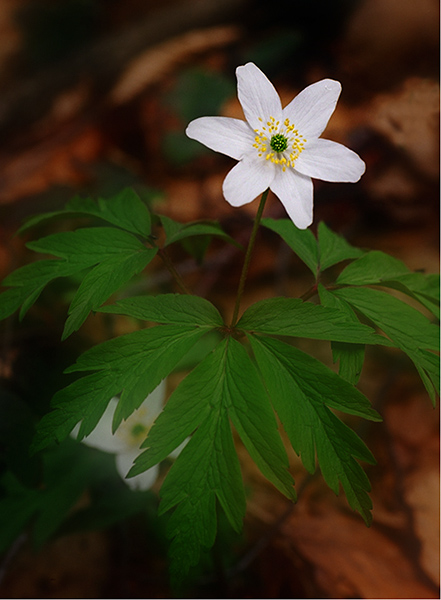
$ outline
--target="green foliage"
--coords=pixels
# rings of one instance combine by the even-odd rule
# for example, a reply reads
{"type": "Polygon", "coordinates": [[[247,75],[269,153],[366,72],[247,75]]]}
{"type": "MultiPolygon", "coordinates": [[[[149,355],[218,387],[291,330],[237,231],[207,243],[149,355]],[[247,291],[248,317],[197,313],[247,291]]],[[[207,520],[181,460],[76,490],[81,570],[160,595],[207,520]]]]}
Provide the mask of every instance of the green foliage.
{"type": "Polygon", "coordinates": [[[186,296],[175,294],[163,294],[159,296],[147,296],[133,297],[118,301],[113,305],[108,305],[101,308],[101,312],[125,315],[145,321],[160,323],[166,323],[181,324],[212,328],[223,326],[223,321],[220,314],[213,304],[202,298],[195,296],[186,296]]]}
{"type": "Polygon", "coordinates": [[[32,545],[37,549],[56,534],[107,527],[122,519],[143,511],[148,500],[149,492],[131,492],[127,486],[122,483],[115,469],[113,456],[91,449],[68,438],[60,445],[45,452],[42,457],[42,474],[44,485],[32,487],[24,485],[10,472],[5,472],[0,479],[0,552],[4,552],[19,536],[23,529],[27,528],[31,530],[32,545]],[[92,495],[92,499],[89,505],[75,511],[74,508],[81,496],[88,488],[92,495]]]}
{"type": "Polygon", "coordinates": [[[75,425],[82,419],[79,437],[86,436],[94,429],[112,397],[121,394],[114,418],[114,431],[122,421],[128,417],[174,368],[188,351],[205,332],[204,328],[179,325],[165,325],[138,331],[110,340],[92,348],[83,354],[68,372],[81,371],[96,371],[91,374],[80,378],[56,394],[52,403],[55,410],[44,416],[40,423],[32,450],[37,451],[54,441],[60,441],[69,434],[75,425]]]}
{"type": "Polygon", "coordinates": [[[207,237],[218,237],[232,244],[241,247],[235,240],[225,233],[217,222],[213,221],[200,221],[183,224],[177,222],[163,215],[160,218],[166,236],[165,247],[177,242],[181,242],[190,238],[198,237],[202,236],[207,237]]]}
{"type": "Polygon", "coordinates": [[[381,418],[362,393],[355,388],[363,366],[366,344],[402,349],[413,361],[433,402],[439,388],[438,327],[418,309],[386,291],[391,288],[436,317],[439,294],[436,276],[410,272],[403,263],[380,252],[368,252],[355,248],[320,222],[316,237],[311,230],[299,230],[288,220],[263,219],[263,225],[280,236],[313,273],[315,283],[303,298],[319,295],[320,304],[295,298],[267,298],[248,307],[234,329],[227,325],[217,308],[206,299],[191,295],[167,294],[126,297],[103,305],[169,245],[184,244],[201,260],[211,237],[235,244],[216,222],[208,221],[180,224],[164,216],[152,220],[148,209],[134,192],[127,190],[108,200],[75,199],[63,210],[30,219],[23,231],[63,216],[92,218],[92,226],[50,235],[28,244],[30,250],[52,256],[20,268],[5,279],[4,285],[10,288],[0,295],[0,319],[19,309],[22,318],[46,286],[57,277],[83,277],[69,307],[63,339],[79,328],[92,310],[136,319],[143,328],[88,349],[67,372],[78,373],[78,378],[54,395],[51,411],[41,418],[30,450],[42,453],[45,484],[41,489],[26,487],[9,470],[1,480],[4,496],[0,503],[0,515],[15,514],[1,523],[0,548],[6,548],[33,519],[33,539],[38,546],[59,530],[90,526],[94,520],[102,527],[137,511],[146,497],[138,495],[125,506],[124,492],[115,492],[115,504],[102,497],[90,510],[68,519],[69,511],[97,474],[96,464],[86,453],[73,460],[78,444],[66,439],[79,422],[79,439],[92,433],[113,396],[120,397],[113,419],[114,432],[167,376],[179,369],[187,371],[148,433],[129,476],[136,475],[165,460],[177,448],[187,442],[166,477],[161,490],[160,513],[173,511],[167,523],[172,575],[177,583],[213,544],[216,536],[219,505],[234,531],[241,531],[246,502],[234,432],[264,476],[282,493],[294,501],[296,497],[285,448],[278,430],[277,415],[293,448],[310,473],[319,465],[325,481],[336,494],[342,486],[351,507],[370,524],[370,485],[359,461],[373,465],[375,459],[361,440],[333,411],[377,422],[381,418]],[[330,342],[334,361],[339,361],[339,373],[296,348],[296,337],[330,342]],[[156,248],[156,226],[163,227],[164,248],[156,248]],[[335,268],[321,278],[323,271],[347,262],[335,280],[335,268]]]}
{"type": "Polygon", "coordinates": [[[325,480],[337,495],[340,481],[352,508],[359,511],[368,525],[371,520],[370,510],[372,505],[367,493],[370,489],[369,482],[363,470],[353,457],[374,464],[374,458],[360,439],[328,409],[332,408],[376,421],[381,420],[378,414],[371,408],[367,399],[357,390],[342,380],[320,362],[291,346],[277,340],[252,335],[250,339],[256,359],[275,409],[279,415],[293,447],[302,458],[304,464],[308,471],[315,472],[315,453],[325,480]]]}
{"type": "MultiPolygon", "coordinates": [[[[365,352],[365,345],[360,343],[352,343],[337,341],[332,341],[331,344],[334,362],[339,361],[339,374],[346,380],[354,385],[358,382],[364,362],[365,352]]],[[[346,315],[348,321],[355,323],[360,323],[350,306],[327,290],[323,285],[319,284],[318,289],[320,299],[322,306],[338,309],[341,313],[346,315]]]]}
{"type": "Polygon", "coordinates": [[[329,308],[290,298],[271,298],[254,303],[243,315],[237,325],[239,329],[249,330],[267,334],[293,336],[306,338],[370,344],[393,345],[383,337],[375,334],[373,329],[348,318],[346,313],[335,308],[329,308]]]}
{"type": "Polygon", "coordinates": [[[278,220],[266,218],[268,219],[262,219],[262,224],[269,229],[277,233],[309,268],[316,278],[320,272],[345,260],[357,258],[363,256],[364,252],[360,249],[353,247],[342,237],[333,232],[323,222],[319,223],[317,240],[310,229],[302,230],[296,227],[290,219],[282,219],[278,220]]]}
{"type": "Polygon", "coordinates": [[[435,274],[427,275],[419,272],[411,273],[403,262],[379,251],[371,251],[363,257],[348,265],[335,282],[341,285],[380,285],[398,290],[417,300],[439,318],[440,288],[440,276],[435,274]]]}
{"type": "Polygon", "coordinates": [[[192,371],[175,391],[151,430],[145,444],[149,448],[137,459],[132,475],[141,472],[164,458],[191,433],[195,433],[169,472],[161,490],[161,513],[178,505],[169,523],[169,535],[174,538],[170,555],[174,557],[173,572],[176,577],[198,561],[201,546],[209,547],[213,544],[216,527],[216,497],[235,531],[240,531],[245,509],[245,499],[238,461],[234,446],[229,419],[233,423],[248,451],[265,476],[288,497],[295,498],[292,479],[286,469],[288,462],[266,394],[256,369],[242,345],[233,338],[226,339],[192,371]]]}
{"type": "Polygon", "coordinates": [[[353,287],[348,287],[333,292],[337,297],[349,304],[378,326],[393,342],[412,359],[434,404],[437,391],[439,394],[439,359],[427,351],[439,351],[439,328],[420,312],[402,301],[382,291],[367,288],[353,287]]]}
{"type": "Polygon", "coordinates": [[[41,223],[54,218],[74,216],[84,216],[95,217],[106,222],[111,224],[116,227],[141,236],[147,238],[151,232],[151,217],[149,212],[145,205],[134,190],[128,188],[111,198],[106,199],[100,198],[97,202],[89,198],[74,197],[66,206],[64,210],[57,211],[31,217],[20,229],[18,233],[21,233],[41,223]]]}

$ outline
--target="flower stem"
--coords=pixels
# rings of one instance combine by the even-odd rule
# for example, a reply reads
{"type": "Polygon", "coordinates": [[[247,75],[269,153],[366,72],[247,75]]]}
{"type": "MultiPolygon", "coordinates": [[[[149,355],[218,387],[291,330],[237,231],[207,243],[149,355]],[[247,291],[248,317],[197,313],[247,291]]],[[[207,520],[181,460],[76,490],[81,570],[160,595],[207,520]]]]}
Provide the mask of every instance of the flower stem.
{"type": "Polygon", "coordinates": [[[257,231],[259,227],[265,204],[270,189],[263,192],[255,219],[247,249],[241,275],[239,283],[235,306],[230,328],[234,328],[237,323],[240,304],[244,289],[245,283],[249,268],[252,252],[255,242],[257,231]]]}

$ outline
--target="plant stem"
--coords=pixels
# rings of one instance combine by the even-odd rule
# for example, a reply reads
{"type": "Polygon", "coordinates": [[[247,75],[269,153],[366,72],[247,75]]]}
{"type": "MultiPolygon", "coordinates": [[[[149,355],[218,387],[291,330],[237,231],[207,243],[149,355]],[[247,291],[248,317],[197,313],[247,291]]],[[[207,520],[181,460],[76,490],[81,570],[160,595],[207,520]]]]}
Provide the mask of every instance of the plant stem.
{"type": "Polygon", "coordinates": [[[244,289],[245,283],[249,268],[251,256],[255,241],[257,232],[262,216],[265,204],[270,189],[263,192],[255,219],[247,249],[241,275],[239,283],[235,306],[231,323],[231,328],[234,328],[237,323],[240,304],[244,289]]]}
{"type": "Polygon", "coordinates": [[[165,266],[173,278],[180,289],[184,294],[191,295],[191,293],[186,286],[182,278],[174,266],[168,254],[164,248],[158,248],[158,254],[162,260],[165,266]]]}

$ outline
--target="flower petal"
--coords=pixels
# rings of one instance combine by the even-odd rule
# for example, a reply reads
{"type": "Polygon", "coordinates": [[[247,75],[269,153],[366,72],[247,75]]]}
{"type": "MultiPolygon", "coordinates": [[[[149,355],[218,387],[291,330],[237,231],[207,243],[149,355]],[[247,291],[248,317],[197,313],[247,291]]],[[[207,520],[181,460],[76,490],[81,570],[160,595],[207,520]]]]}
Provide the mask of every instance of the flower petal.
{"type": "Polygon", "coordinates": [[[238,97],[246,118],[248,122],[253,130],[262,128],[262,122],[258,119],[263,119],[265,123],[271,115],[276,121],[280,121],[282,116],[282,108],[279,96],[273,85],[259,68],[253,63],[248,63],[235,69],[238,82],[238,97]]]}
{"type": "Polygon", "coordinates": [[[128,452],[120,454],[116,457],[116,467],[121,477],[130,488],[136,490],[146,490],[151,488],[156,481],[159,471],[158,464],[140,474],[130,478],[126,478],[127,475],[132,466],[135,459],[139,454],[139,452],[128,452]]]}
{"type": "Polygon", "coordinates": [[[354,152],[341,144],[325,139],[319,139],[307,144],[295,164],[295,169],[305,175],[318,179],[331,182],[349,182],[353,183],[358,181],[365,171],[366,166],[363,160],[354,152]]]}
{"type": "Polygon", "coordinates": [[[224,154],[238,160],[248,151],[254,142],[254,133],[246,122],[242,120],[225,117],[201,117],[190,122],[186,129],[186,133],[189,138],[196,140],[213,150],[224,154]]]}
{"type": "Polygon", "coordinates": [[[312,180],[308,177],[295,172],[293,169],[287,169],[284,173],[280,168],[270,187],[274,194],[279,198],[286,210],[290,218],[297,227],[301,229],[305,229],[312,223],[313,217],[313,187],[312,180]]]}
{"type": "Polygon", "coordinates": [[[275,175],[275,169],[273,163],[263,160],[253,160],[249,158],[244,158],[228,173],[223,183],[223,193],[226,200],[233,206],[237,207],[251,202],[269,187],[275,175]]]}
{"type": "Polygon", "coordinates": [[[166,379],[164,379],[147,397],[141,405],[134,414],[136,414],[142,408],[146,407],[148,410],[145,425],[151,426],[157,417],[163,409],[165,400],[166,392],[166,379]]]}
{"type": "MultiPolygon", "coordinates": [[[[115,410],[118,403],[118,399],[114,397],[110,401],[100,420],[94,430],[87,436],[82,439],[83,443],[91,447],[110,453],[117,453],[126,450],[126,445],[112,434],[112,423],[115,410]]],[[[79,425],[76,426],[71,435],[77,433],[79,429],[79,425]]]]}
{"type": "Polygon", "coordinates": [[[337,81],[329,79],[324,79],[309,86],[299,93],[283,110],[283,120],[287,117],[303,137],[309,141],[319,137],[324,130],[334,110],[341,91],[341,84],[337,81]]]}

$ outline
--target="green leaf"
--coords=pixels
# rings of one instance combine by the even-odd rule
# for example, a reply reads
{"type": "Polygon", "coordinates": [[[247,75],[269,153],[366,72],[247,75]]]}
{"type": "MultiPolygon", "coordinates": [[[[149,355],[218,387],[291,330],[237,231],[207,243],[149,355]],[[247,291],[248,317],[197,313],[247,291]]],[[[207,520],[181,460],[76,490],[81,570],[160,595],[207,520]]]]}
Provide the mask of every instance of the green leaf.
{"type": "Polygon", "coordinates": [[[44,486],[40,486],[38,489],[25,487],[9,472],[4,473],[0,482],[3,497],[0,501],[0,551],[5,551],[17,538],[32,520],[32,541],[35,548],[39,548],[51,537],[55,534],[61,524],[78,500],[91,480],[96,479],[96,469],[94,463],[90,459],[90,453],[79,451],[78,444],[68,440],[52,451],[45,453],[42,459],[42,465],[44,486]]]}
{"type": "Polygon", "coordinates": [[[40,509],[33,525],[32,537],[36,548],[41,548],[44,543],[54,535],[86,489],[89,483],[97,475],[88,452],[79,452],[78,445],[71,440],[67,440],[62,446],[45,453],[43,459],[44,463],[45,487],[42,492],[40,509]]]}
{"type": "Polygon", "coordinates": [[[52,280],[61,276],[68,276],[87,268],[94,267],[84,278],[73,299],[69,309],[69,314],[62,337],[64,339],[81,326],[91,310],[97,310],[102,303],[135,275],[147,266],[156,255],[157,250],[145,247],[140,240],[130,233],[115,228],[101,227],[82,229],[50,235],[42,239],[28,244],[30,248],[38,252],[47,253],[57,256],[59,260],[45,260],[27,265],[11,274],[4,280],[4,285],[21,287],[22,291],[8,294],[4,299],[4,304],[0,310],[0,315],[8,316],[22,303],[21,318],[35,301],[45,286],[52,280]]]}
{"type": "MultiPolygon", "coordinates": [[[[365,348],[365,344],[351,344],[342,342],[332,341],[331,345],[334,363],[339,359],[339,375],[348,382],[355,385],[359,379],[364,362],[365,348]]],[[[355,314],[347,303],[338,298],[319,284],[318,289],[320,300],[323,306],[339,309],[343,313],[347,315],[348,322],[359,322],[355,314]]]]}
{"type": "Polygon", "coordinates": [[[332,291],[336,296],[346,301],[377,325],[393,341],[404,351],[411,350],[418,348],[439,351],[439,327],[430,322],[422,313],[400,300],[382,291],[367,288],[351,287],[332,291]]]}
{"type": "Polygon", "coordinates": [[[380,251],[371,251],[347,266],[338,277],[336,283],[340,285],[355,285],[378,284],[384,281],[391,280],[400,275],[408,274],[409,270],[403,262],[391,256],[380,251]]]}
{"type": "Polygon", "coordinates": [[[439,319],[440,315],[440,276],[437,274],[430,274],[428,275],[418,272],[396,276],[391,281],[383,281],[378,284],[400,291],[417,300],[426,308],[439,319]]]}
{"type": "Polygon", "coordinates": [[[168,474],[161,490],[161,513],[176,507],[169,523],[169,535],[174,538],[170,550],[173,577],[183,577],[191,565],[196,564],[199,559],[201,547],[210,547],[214,542],[216,531],[215,499],[217,498],[231,525],[237,532],[241,529],[245,508],[245,499],[239,465],[234,446],[229,420],[231,420],[249,453],[266,477],[287,496],[294,499],[293,481],[287,470],[288,462],[285,450],[277,429],[275,417],[255,366],[240,343],[231,338],[221,342],[183,381],[174,392],[152,428],[145,443],[148,448],[137,460],[130,474],[134,475],[162,460],[191,433],[196,430],[168,474]]]}
{"type": "Polygon", "coordinates": [[[160,215],[160,219],[166,235],[166,241],[164,245],[166,247],[174,243],[196,236],[212,236],[219,237],[240,248],[240,245],[233,238],[224,232],[220,225],[215,221],[200,221],[183,224],[177,222],[163,215],[160,215]]]}
{"type": "Polygon", "coordinates": [[[130,472],[130,476],[136,475],[148,469],[162,461],[186,439],[189,435],[193,433],[210,414],[212,410],[217,409],[222,405],[222,383],[224,375],[225,349],[225,342],[221,342],[197,367],[191,371],[173,392],[151,429],[142,447],[148,449],[137,458],[130,472]]]}
{"type": "Polygon", "coordinates": [[[0,295],[0,319],[3,319],[14,313],[21,305],[20,318],[23,318],[26,312],[38,298],[45,286],[53,280],[59,277],[66,277],[77,273],[84,269],[82,264],[69,263],[61,260],[43,260],[23,266],[7,276],[2,284],[14,288],[7,290],[0,295]]]}
{"type": "Polygon", "coordinates": [[[249,336],[256,359],[269,395],[296,452],[301,455],[305,467],[312,473],[315,468],[315,452],[325,481],[337,495],[341,483],[352,508],[360,512],[367,524],[371,521],[370,511],[372,504],[367,493],[370,489],[370,484],[362,468],[355,459],[359,459],[372,464],[376,461],[359,437],[332,413],[330,407],[372,420],[381,420],[376,412],[371,408],[367,399],[356,389],[318,361],[295,348],[277,340],[258,336],[249,336]]]}
{"type": "Polygon", "coordinates": [[[346,313],[334,308],[329,308],[303,301],[299,299],[285,298],[271,298],[257,302],[246,310],[237,325],[239,329],[274,335],[292,336],[345,342],[390,345],[389,341],[385,338],[374,333],[373,329],[363,324],[349,321],[346,313]]]}
{"type": "Polygon", "coordinates": [[[74,215],[86,215],[100,218],[114,225],[130,232],[147,238],[151,232],[151,219],[150,214],[145,205],[134,190],[128,188],[109,199],[104,199],[100,198],[97,202],[89,198],[82,198],[77,196],[69,202],[64,210],[38,215],[30,219],[23,225],[19,231],[21,233],[38,224],[54,217],[74,215]]]}
{"type": "Polygon", "coordinates": [[[156,296],[144,296],[134,297],[117,301],[114,305],[105,306],[100,308],[100,312],[127,315],[141,320],[159,323],[167,323],[184,324],[214,328],[223,326],[223,320],[215,306],[203,298],[196,296],[173,294],[165,294],[156,296]]]}
{"type": "Polygon", "coordinates": [[[432,402],[434,408],[436,404],[436,395],[440,395],[440,358],[439,356],[425,350],[417,349],[413,351],[408,350],[407,353],[415,365],[432,402]]]}
{"type": "Polygon", "coordinates": [[[290,219],[277,219],[264,218],[261,222],[264,226],[278,234],[308,267],[316,278],[319,267],[319,253],[317,241],[310,229],[300,229],[296,227],[290,219]]]}
{"type": "Polygon", "coordinates": [[[246,506],[239,462],[236,454],[227,412],[227,398],[225,392],[227,342],[223,341],[178,386],[153,426],[145,443],[149,448],[137,460],[130,473],[132,475],[142,471],[162,460],[190,434],[196,429],[195,433],[183,450],[169,472],[161,489],[160,513],[177,506],[169,522],[168,535],[173,538],[170,550],[172,577],[176,579],[184,577],[190,567],[198,562],[201,547],[210,547],[214,542],[216,531],[216,498],[218,499],[232,527],[238,532],[241,528],[246,506]]]}
{"type": "Polygon", "coordinates": [[[80,356],[76,364],[69,368],[66,372],[85,371],[98,371],[80,378],[55,394],[51,405],[55,409],[43,417],[37,428],[37,433],[32,446],[32,451],[36,452],[54,442],[63,440],[78,422],[82,421],[79,437],[87,436],[94,429],[111,398],[121,393],[120,399],[114,417],[114,430],[129,416],[174,368],[201,336],[205,333],[206,329],[187,326],[163,325],[128,334],[106,342],[92,348],[80,356]]]}
{"type": "Polygon", "coordinates": [[[282,442],[277,430],[277,424],[270,406],[265,389],[262,385],[258,372],[243,346],[231,337],[229,343],[226,366],[225,392],[228,404],[229,415],[233,423],[250,455],[261,471],[279,490],[289,498],[296,500],[292,477],[286,469],[288,465],[288,459],[282,442]]]}
{"type": "Polygon", "coordinates": [[[135,275],[141,272],[151,261],[157,253],[157,249],[143,248],[133,253],[129,254],[122,253],[102,262],[86,274],[75,295],[68,310],[69,316],[66,322],[62,336],[63,340],[80,327],[87,317],[90,311],[97,310],[108,298],[125,284],[135,275]]]}
{"type": "Polygon", "coordinates": [[[139,239],[130,233],[111,227],[89,227],[66,232],[52,234],[37,241],[28,242],[27,246],[34,251],[53,255],[73,263],[81,263],[83,267],[89,267],[123,253],[127,254],[141,251],[146,248],[139,239]]]}
{"type": "Polygon", "coordinates": [[[324,222],[320,222],[318,226],[318,235],[319,253],[320,257],[319,262],[321,272],[328,268],[345,260],[358,258],[364,255],[364,251],[351,245],[342,237],[329,229],[324,222]]]}
{"type": "Polygon", "coordinates": [[[439,305],[440,299],[440,274],[426,274],[418,272],[413,272],[394,277],[394,281],[400,283],[420,298],[420,297],[424,297],[439,305]]]}
{"type": "Polygon", "coordinates": [[[419,272],[411,273],[403,262],[380,251],[372,251],[346,267],[337,280],[337,284],[352,285],[379,285],[398,290],[416,299],[435,315],[439,318],[440,288],[440,279],[438,274],[427,275],[419,272]]]}
{"type": "MultiPolygon", "coordinates": [[[[0,320],[6,319],[9,316],[16,312],[20,307],[28,298],[33,301],[35,301],[30,289],[23,286],[22,287],[12,288],[7,290],[0,295],[0,320]]],[[[41,294],[42,287],[38,290],[41,294]]]]}

